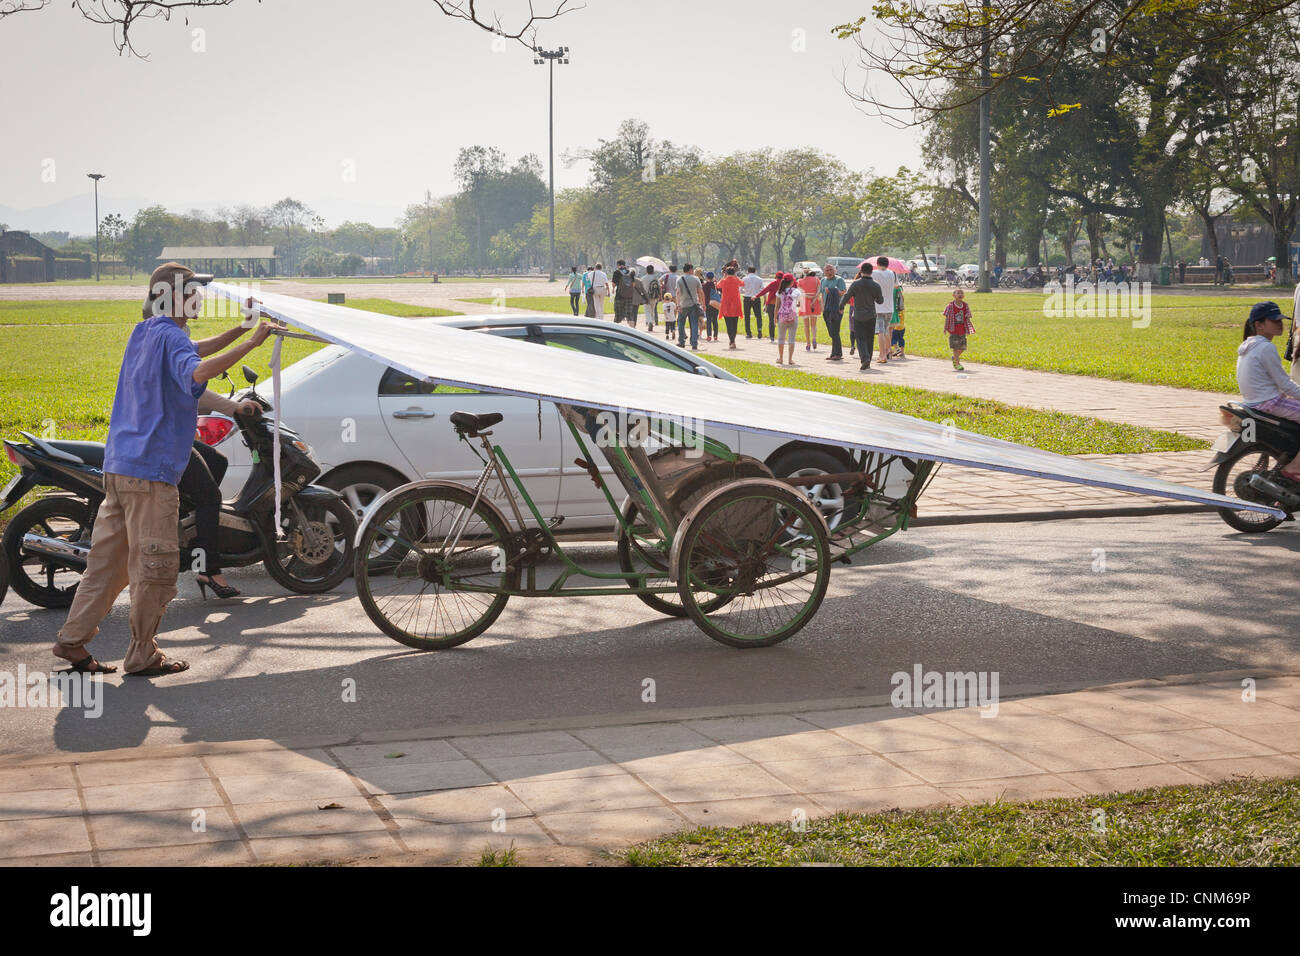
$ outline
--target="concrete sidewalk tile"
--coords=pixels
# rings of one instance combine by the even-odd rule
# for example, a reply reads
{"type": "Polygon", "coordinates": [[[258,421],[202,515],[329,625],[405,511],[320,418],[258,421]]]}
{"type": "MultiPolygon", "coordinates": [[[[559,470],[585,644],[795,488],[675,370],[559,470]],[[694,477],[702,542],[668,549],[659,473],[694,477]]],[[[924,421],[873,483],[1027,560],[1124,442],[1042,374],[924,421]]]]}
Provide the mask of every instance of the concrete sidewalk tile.
{"type": "Polygon", "coordinates": [[[780,736],[797,734],[815,729],[792,714],[760,714],[762,715],[703,719],[683,721],[683,725],[723,744],[730,744],[780,736]]]}
{"type": "Polygon", "coordinates": [[[892,754],[890,759],[924,781],[937,784],[979,779],[986,779],[1042,773],[1040,769],[992,744],[973,741],[960,747],[947,749],[892,754]]]}
{"type": "Polygon", "coordinates": [[[99,855],[100,866],[158,867],[236,865],[255,862],[255,858],[243,841],[230,840],[225,842],[192,844],[177,846],[123,849],[102,851],[99,855]]]}
{"type": "Polygon", "coordinates": [[[460,790],[408,795],[381,795],[377,799],[400,826],[409,821],[420,823],[470,823],[494,819],[501,816],[509,818],[532,816],[532,811],[504,786],[494,785],[460,790]]]}
{"type": "Polygon", "coordinates": [[[350,769],[393,766],[414,763],[431,763],[464,759],[464,755],[454,748],[446,740],[424,740],[394,743],[353,745],[329,748],[344,766],[350,769]],[[389,757],[388,754],[398,754],[402,757],[389,757]]]}
{"type": "Polygon", "coordinates": [[[670,809],[662,806],[592,812],[542,814],[539,820],[562,844],[595,848],[621,849],[631,844],[657,837],[686,828],[689,824],[670,809]]]}
{"type": "Polygon", "coordinates": [[[1122,703],[1107,707],[1088,707],[1058,711],[1057,715],[1112,735],[1130,733],[1188,730],[1209,727],[1207,722],[1157,706],[1127,700],[1122,703]]]}
{"type": "Polygon", "coordinates": [[[76,780],[70,765],[52,765],[26,768],[17,768],[0,771],[0,793],[7,793],[25,790],[48,790],[68,788],[75,788],[76,780]]]}
{"type": "Polygon", "coordinates": [[[234,805],[235,814],[249,839],[279,837],[306,836],[321,833],[362,832],[384,829],[384,823],[370,806],[366,799],[355,794],[351,797],[322,800],[292,800],[277,802],[260,802],[234,805]],[[320,809],[330,804],[337,804],[338,808],[320,809]]]}
{"type": "Polygon", "coordinates": [[[1217,728],[1202,728],[1196,730],[1124,735],[1119,739],[1156,755],[1168,762],[1184,762],[1222,758],[1255,756],[1269,754],[1273,750],[1266,745],[1238,736],[1217,728]]]}
{"type": "Polygon", "coordinates": [[[754,823],[780,823],[791,824],[796,820],[795,813],[802,813],[802,820],[826,814],[826,808],[802,794],[796,794],[789,797],[775,797],[771,796],[723,799],[676,804],[676,809],[687,817],[691,823],[701,826],[731,827],[754,823]]]}
{"type": "Polygon", "coordinates": [[[573,733],[587,745],[603,753],[611,759],[621,761],[663,754],[712,748],[716,746],[716,741],[680,723],[653,723],[647,724],[612,726],[577,730],[573,733]]]}
{"type": "Polygon", "coordinates": [[[451,744],[472,758],[536,755],[578,751],[584,749],[582,744],[570,734],[562,731],[531,732],[453,738],[451,744]]]}
{"type": "Polygon", "coordinates": [[[517,851],[540,847],[551,848],[557,844],[532,818],[515,818],[504,821],[506,828],[502,833],[493,829],[493,821],[483,820],[467,823],[439,824],[407,820],[400,830],[401,840],[412,850],[431,852],[441,857],[475,861],[486,848],[500,852],[514,847],[517,851]]]}
{"type": "Polygon", "coordinates": [[[1066,740],[1056,743],[1039,741],[1025,744],[1007,744],[1008,749],[1024,759],[1053,773],[1068,771],[1109,769],[1163,763],[1162,759],[1121,741],[1108,736],[1095,736],[1081,739],[1066,740]]]}
{"type": "Polygon", "coordinates": [[[88,852],[19,857],[7,859],[0,859],[0,867],[12,868],[16,867],[29,868],[39,868],[52,867],[56,868],[73,867],[91,867],[95,865],[92,855],[88,852]]]}
{"type": "Polygon", "coordinates": [[[1282,705],[1258,699],[1251,703],[1242,702],[1238,693],[1234,699],[1194,699],[1182,698],[1160,702],[1162,706],[1196,719],[1220,726],[1227,724],[1251,725],[1293,722],[1300,718],[1300,713],[1282,705]]]}
{"type": "MultiPolygon", "coordinates": [[[[1024,703],[1033,709],[1053,714],[1060,714],[1066,711],[1100,709],[1105,709],[1116,704],[1118,695],[1112,691],[1098,690],[1082,690],[1065,693],[1047,694],[1024,699],[1024,703]]],[[[1120,703],[1132,704],[1131,699],[1123,698],[1120,703]]]]}
{"type": "Polygon", "coordinates": [[[645,785],[629,774],[576,778],[546,781],[523,781],[510,784],[511,791],[536,814],[599,811],[661,805],[663,801],[645,785]]]}
{"type": "Polygon", "coordinates": [[[220,776],[240,776],[333,770],[336,766],[323,749],[300,751],[284,749],[269,750],[210,755],[204,758],[211,770],[220,776]]]}
{"type": "Polygon", "coordinates": [[[219,805],[222,801],[212,781],[206,775],[201,778],[172,779],[155,782],[127,783],[105,786],[85,787],[84,792],[88,813],[95,814],[193,808],[219,805]]]}
{"type": "Polygon", "coordinates": [[[1300,758],[1284,755],[1265,755],[1250,757],[1240,757],[1184,762],[1179,764],[1190,771],[1214,781],[1245,777],[1266,778],[1300,776],[1300,758]]]}
{"type": "Polygon", "coordinates": [[[871,749],[859,742],[826,730],[808,730],[804,732],[758,739],[735,741],[728,745],[730,749],[754,761],[761,762],[775,760],[802,759],[869,753],[871,749]]]}
{"type": "Polygon", "coordinates": [[[1147,766],[1071,772],[1064,772],[1059,775],[1063,780],[1090,794],[1095,794],[1141,790],[1156,787],[1206,783],[1204,778],[1172,764],[1162,763],[1147,766]]]}
{"type": "Polygon", "coordinates": [[[805,794],[831,813],[842,812],[860,814],[877,812],[894,809],[905,810],[919,809],[944,805],[954,802],[952,798],[937,788],[927,785],[913,785],[893,788],[879,788],[845,791],[821,792],[805,794]]]}
{"type": "Polygon", "coordinates": [[[850,790],[883,789],[918,784],[924,782],[881,757],[872,755],[850,755],[808,759],[769,761],[762,764],[764,769],[796,790],[804,793],[850,790]]]}
{"type": "Polygon", "coordinates": [[[837,730],[841,727],[886,722],[897,719],[911,712],[887,705],[865,707],[857,707],[800,712],[793,715],[802,720],[822,729],[837,730]]]}
{"type": "Polygon", "coordinates": [[[669,801],[676,803],[769,796],[794,793],[794,789],[759,766],[751,763],[714,767],[691,768],[664,773],[644,773],[640,775],[642,780],[669,801]]]}
{"type": "Polygon", "coordinates": [[[84,818],[77,817],[53,817],[0,823],[0,859],[41,855],[82,852],[89,852],[91,848],[89,836],[84,818]]]}
{"type": "Polygon", "coordinates": [[[62,788],[50,790],[27,790],[10,792],[0,795],[0,822],[49,817],[61,817],[80,816],[82,812],[81,802],[75,789],[62,788]]]}
{"type": "Polygon", "coordinates": [[[479,760],[483,767],[500,782],[509,783],[517,781],[541,781],[592,776],[615,775],[623,772],[617,764],[608,761],[593,750],[584,749],[574,752],[506,757],[486,757],[479,760]]]}
{"type": "Polygon", "coordinates": [[[1010,777],[992,780],[981,780],[943,786],[942,793],[972,804],[1080,797],[1084,791],[1053,773],[1032,776],[1010,777]]]}
{"type": "Polygon", "coordinates": [[[98,815],[88,818],[99,850],[124,849],[221,842],[238,840],[239,836],[224,806],[211,806],[203,808],[162,810],[98,815]],[[199,820],[203,820],[203,829],[196,831],[195,826],[199,820]],[[202,817],[195,814],[198,809],[203,810],[202,817]]]}
{"type": "Polygon", "coordinates": [[[125,784],[146,783],[193,779],[208,779],[208,774],[198,757],[187,756],[168,758],[97,762],[79,764],[77,770],[82,786],[89,788],[125,784]]]}
{"type": "Polygon", "coordinates": [[[662,774],[681,770],[752,763],[751,759],[733,748],[723,745],[714,745],[706,748],[693,749],[622,760],[620,764],[625,770],[635,773],[655,773],[662,774]]]}
{"type": "Polygon", "coordinates": [[[325,770],[221,776],[220,781],[232,803],[239,804],[346,797],[356,797],[358,793],[355,783],[344,770],[325,770]]]}
{"type": "Polygon", "coordinates": [[[1254,724],[1241,726],[1224,723],[1220,728],[1229,732],[1255,741],[1285,753],[1300,753],[1300,721],[1265,724],[1254,724]]]}
{"type": "Polygon", "coordinates": [[[1016,747],[1067,740],[1078,740],[1104,735],[1098,729],[1052,714],[999,713],[992,717],[982,717],[976,712],[964,712],[966,716],[955,718],[951,716],[933,718],[982,740],[1016,747]]]}
{"type": "MultiPolygon", "coordinates": [[[[830,727],[832,731],[878,753],[888,753],[943,749],[970,742],[970,736],[958,728],[919,714],[910,716],[898,716],[891,720],[830,727]]],[[[909,713],[899,710],[899,715],[909,713]]]]}
{"type": "Polygon", "coordinates": [[[493,783],[492,778],[472,761],[462,758],[458,760],[432,763],[417,763],[367,767],[355,771],[356,777],[370,793],[399,793],[470,788],[493,783]]]}
{"type": "Polygon", "coordinates": [[[402,853],[402,848],[389,831],[368,831],[257,838],[249,841],[252,856],[259,863],[332,861],[377,856],[395,856],[402,853]]]}

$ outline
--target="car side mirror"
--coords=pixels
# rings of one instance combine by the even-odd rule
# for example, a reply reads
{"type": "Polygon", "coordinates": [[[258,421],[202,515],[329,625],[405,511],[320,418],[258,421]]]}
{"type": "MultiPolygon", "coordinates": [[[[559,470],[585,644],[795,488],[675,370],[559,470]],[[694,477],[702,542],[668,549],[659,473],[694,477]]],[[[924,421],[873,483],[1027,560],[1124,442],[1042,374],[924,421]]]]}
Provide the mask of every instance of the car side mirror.
{"type": "Polygon", "coordinates": [[[245,380],[249,385],[254,385],[258,380],[259,376],[248,365],[244,364],[242,367],[242,373],[245,380]]]}

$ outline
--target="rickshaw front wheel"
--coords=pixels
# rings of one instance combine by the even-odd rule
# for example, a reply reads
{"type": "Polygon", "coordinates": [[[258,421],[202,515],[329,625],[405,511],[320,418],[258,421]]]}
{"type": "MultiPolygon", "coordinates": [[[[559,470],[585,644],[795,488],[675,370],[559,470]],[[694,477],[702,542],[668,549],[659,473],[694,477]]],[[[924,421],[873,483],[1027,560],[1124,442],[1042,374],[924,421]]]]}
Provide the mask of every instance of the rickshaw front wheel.
{"type": "Polygon", "coordinates": [[[704,632],[717,641],[738,648],[769,646],[793,636],[810,621],[824,598],[830,575],[829,545],[823,517],[805,496],[772,480],[741,481],[701,503],[687,519],[677,563],[678,592],[689,615],[704,632]]]}
{"type": "Polygon", "coordinates": [[[471,489],[442,485],[431,487],[414,487],[391,498],[368,521],[355,557],[355,578],[359,598],[369,618],[385,633],[404,645],[423,650],[447,649],[468,642],[489,628],[505,607],[516,571],[507,564],[513,553],[512,537],[494,509],[481,500],[476,504],[471,489]]]}

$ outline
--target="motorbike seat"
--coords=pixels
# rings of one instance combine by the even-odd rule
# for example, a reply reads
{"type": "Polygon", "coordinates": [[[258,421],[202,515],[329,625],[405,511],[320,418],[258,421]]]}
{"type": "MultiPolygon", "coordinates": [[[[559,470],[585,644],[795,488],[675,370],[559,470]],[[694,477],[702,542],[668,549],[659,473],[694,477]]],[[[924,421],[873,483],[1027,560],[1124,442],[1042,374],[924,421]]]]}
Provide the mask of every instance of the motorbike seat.
{"type": "Polygon", "coordinates": [[[504,417],[502,413],[475,414],[461,411],[450,414],[450,420],[457,431],[463,432],[469,437],[478,437],[479,433],[502,421],[504,417]]]}
{"type": "Polygon", "coordinates": [[[1300,440],[1300,422],[1268,414],[1239,403],[1234,402],[1220,407],[1240,416],[1253,418],[1258,421],[1287,433],[1293,440],[1300,440]]]}
{"type": "Polygon", "coordinates": [[[86,465],[97,468],[103,468],[105,447],[103,443],[69,440],[54,440],[46,439],[45,444],[57,450],[73,456],[86,465]]]}

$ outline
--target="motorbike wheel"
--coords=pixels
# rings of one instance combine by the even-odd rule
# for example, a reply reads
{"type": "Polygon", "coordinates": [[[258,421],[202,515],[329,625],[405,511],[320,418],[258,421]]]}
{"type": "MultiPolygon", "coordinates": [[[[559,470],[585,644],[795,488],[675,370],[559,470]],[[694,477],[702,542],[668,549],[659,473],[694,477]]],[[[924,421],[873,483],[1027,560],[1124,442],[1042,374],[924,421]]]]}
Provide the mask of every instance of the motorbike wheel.
{"type": "MultiPolygon", "coordinates": [[[[1256,444],[1249,444],[1233,449],[1215,472],[1212,488],[1215,493],[1262,504],[1275,504],[1250,486],[1246,483],[1253,474],[1271,472],[1279,466],[1278,455],[1270,449],[1256,444]]],[[[1237,511],[1222,507],[1218,512],[1223,520],[1234,529],[1246,533],[1259,533],[1270,531],[1284,520],[1257,512],[1237,511]]]]}
{"type": "Polygon", "coordinates": [[[71,606],[81,578],[81,572],[24,552],[21,547],[24,534],[35,532],[46,536],[81,542],[89,533],[89,510],[85,503],[73,497],[52,496],[39,499],[16,514],[7,526],[3,538],[3,549],[9,568],[9,581],[15,593],[31,604],[47,608],[65,608],[71,606]]]}
{"type": "Polygon", "coordinates": [[[282,509],[285,537],[273,543],[263,562],[268,572],[275,581],[287,589],[302,594],[324,593],[338,586],[351,573],[353,562],[353,545],[357,528],[351,508],[343,499],[335,497],[327,500],[296,501],[309,527],[303,529],[294,510],[286,501],[282,509]]]}

